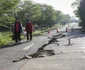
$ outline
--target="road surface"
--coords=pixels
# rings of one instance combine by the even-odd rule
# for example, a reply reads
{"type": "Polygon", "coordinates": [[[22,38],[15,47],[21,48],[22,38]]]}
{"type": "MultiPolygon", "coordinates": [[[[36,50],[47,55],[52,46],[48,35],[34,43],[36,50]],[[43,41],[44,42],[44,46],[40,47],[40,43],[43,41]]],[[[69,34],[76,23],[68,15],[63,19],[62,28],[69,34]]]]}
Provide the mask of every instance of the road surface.
{"type": "MultiPolygon", "coordinates": [[[[50,34],[46,34],[42,36],[34,37],[32,41],[31,42],[27,42],[26,40],[21,41],[21,43],[16,45],[17,44],[15,44],[11,46],[0,49],[0,70],[17,70],[23,66],[28,60],[23,60],[19,62],[11,62],[14,60],[20,58],[22,58],[24,55],[29,54],[29,55],[36,52],[38,49],[39,48],[44,44],[48,42],[49,41],[48,36],[50,36],[58,34],[57,32],[56,34],[56,30],[52,30],[51,32],[50,30],[50,34]]],[[[62,32],[66,34],[66,30],[65,32],[66,27],[68,27],[68,25],[67,25],[61,29],[59,29],[60,31],[58,32],[62,32]]],[[[74,24],[71,24],[72,27],[74,24]]]]}

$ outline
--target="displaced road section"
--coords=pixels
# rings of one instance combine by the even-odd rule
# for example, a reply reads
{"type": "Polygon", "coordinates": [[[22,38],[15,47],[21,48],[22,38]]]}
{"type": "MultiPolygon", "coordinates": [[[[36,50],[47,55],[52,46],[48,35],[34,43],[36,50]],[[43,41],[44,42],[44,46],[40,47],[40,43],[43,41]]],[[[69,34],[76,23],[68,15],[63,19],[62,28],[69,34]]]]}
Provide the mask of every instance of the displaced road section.
{"type": "Polygon", "coordinates": [[[50,56],[46,55],[46,53],[41,54],[45,57],[39,58],[39,57],[35,59],[30,59],[32,60],[28,59],[30,60],[19,70],[35,70],[33,69],[38,70],[85,70],[85,34],[82,34],[79,29],[74,29],[74,31],[72,32],[70,32],[69,36],[73,36],[71,38],[71,43],[72,44],[68,45],[68,40],[69,39],[65,38],[58,39],[60,45],[58,46],[55,44],[51,44],[45,47],[44,50],[54,50],[55,55],[51,56],[53,55],[50,56]]]}

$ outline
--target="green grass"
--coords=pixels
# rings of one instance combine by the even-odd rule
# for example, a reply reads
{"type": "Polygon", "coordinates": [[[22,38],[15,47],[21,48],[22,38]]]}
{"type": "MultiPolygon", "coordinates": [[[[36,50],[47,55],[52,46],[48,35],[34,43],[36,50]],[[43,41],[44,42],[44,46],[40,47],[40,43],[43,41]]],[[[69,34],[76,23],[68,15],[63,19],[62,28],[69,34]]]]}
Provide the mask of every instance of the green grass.
{"type": "Polygon", "coordinates": [[[8,44],[11,42],[13,42],[11,37],[10,36],[12,35],[11,32],[0,32],[0,46],[8,44]]]}
{"type": "Polygon", "coordinates": [[[35,30],[37,31],[33,32],[34,37],[35,36],[42,35],[43,34],[41,30],[35,30]]]}

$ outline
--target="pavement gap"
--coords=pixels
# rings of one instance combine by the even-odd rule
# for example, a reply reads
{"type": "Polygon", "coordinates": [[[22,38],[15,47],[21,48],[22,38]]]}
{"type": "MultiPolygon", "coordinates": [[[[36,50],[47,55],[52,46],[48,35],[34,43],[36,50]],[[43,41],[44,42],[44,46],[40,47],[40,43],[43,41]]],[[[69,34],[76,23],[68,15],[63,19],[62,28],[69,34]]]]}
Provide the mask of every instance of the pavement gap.
{"type": "Polygon", "coordinates": [[[41,46],[37,51],[37,52],[30,55],[26,55],[21,58],[14,60],[13,61],[13,62],[17,62],[25,59],[37,58],[42,57],[55,55],[54,50],[50,49],[52,50],[44,50],[44,49],[46,46],[56,42],[56,43],[59,47],[58,40],[56,39],[60,38],[65,37],[65,35],[59,34],[60,35],[56,35],[50,38],[51,37],[47,37],[50,39],[48,43],[41,46]]]}

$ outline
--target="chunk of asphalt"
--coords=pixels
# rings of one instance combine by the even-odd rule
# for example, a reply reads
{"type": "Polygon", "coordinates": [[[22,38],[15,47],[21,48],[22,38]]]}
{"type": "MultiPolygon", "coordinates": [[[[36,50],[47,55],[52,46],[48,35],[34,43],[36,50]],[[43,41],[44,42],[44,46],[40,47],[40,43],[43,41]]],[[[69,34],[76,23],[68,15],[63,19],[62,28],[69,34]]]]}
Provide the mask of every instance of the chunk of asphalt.
{"type": "Polygon", "coordinates": [[[27,59],[31,59],[32,57],[28,55],[23,56],[27,59]]]}

